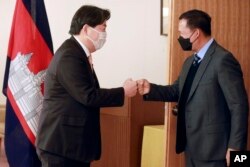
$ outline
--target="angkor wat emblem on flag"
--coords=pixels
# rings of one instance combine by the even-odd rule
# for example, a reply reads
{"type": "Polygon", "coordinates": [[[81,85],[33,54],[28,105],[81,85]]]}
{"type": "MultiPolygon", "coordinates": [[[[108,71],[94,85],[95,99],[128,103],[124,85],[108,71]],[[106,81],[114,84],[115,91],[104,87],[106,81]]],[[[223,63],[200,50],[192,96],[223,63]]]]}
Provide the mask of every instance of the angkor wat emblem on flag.
{"type": "Polygon", "coordinates": [[[28,66],[27,66],[32,56],[32,53],[27,54],[25,55],[18,52],[16,57],[11,61],[9,75],[8,85],[11,92],[13,96],[20,111],[34,135],[36,137],[38,122],[39,118],[42,107],[43,97],[43,95],[41,91],[41,85],[44,81],[46,70],[41,71],[35,75],[34,74],[34,73],[29,70],[28,66]]]}

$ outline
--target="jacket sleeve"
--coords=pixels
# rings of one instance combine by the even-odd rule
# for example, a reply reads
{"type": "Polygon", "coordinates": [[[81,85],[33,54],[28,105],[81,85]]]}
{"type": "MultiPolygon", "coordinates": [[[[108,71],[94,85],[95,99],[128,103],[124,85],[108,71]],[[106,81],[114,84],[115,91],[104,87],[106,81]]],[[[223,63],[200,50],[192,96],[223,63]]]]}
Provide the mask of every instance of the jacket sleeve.
{"type": "Polygon", "coordinates": [[[240,65],[237,60],[233,57],[233,55],[229,53],[221,58],[218,67],[218,81],[221,88],[224,94],[230,112],[231,120],[231,125],[229,142],[228,147],[231,148],[242,150],[246,148],[247,141],[248,123],[248,115],[249,109],[247,95],[244,84],[243,76],[240,65]]]}
{"type": "Polygon", "coordinates": [[[151,83],[150,84],[150,92],[148,94],[144,95],[144,100],[149,101],[155,101],[172,102],[177,102],[179,98],[179,93],[178,80],[177,80],[171,85],[165,85],[167,86],[158,85],[151,83]]]}

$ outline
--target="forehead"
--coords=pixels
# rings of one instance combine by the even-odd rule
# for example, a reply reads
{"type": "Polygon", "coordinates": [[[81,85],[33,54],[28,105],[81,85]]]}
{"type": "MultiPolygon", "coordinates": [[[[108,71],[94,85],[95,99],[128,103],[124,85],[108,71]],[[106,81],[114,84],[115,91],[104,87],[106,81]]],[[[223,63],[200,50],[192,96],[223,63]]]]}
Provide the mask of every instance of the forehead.
{"type": "Polygon", "coordinates": [[[179,32],[184,32],[182,33],[189,32],[191,31],[189,27],[187,27],[187,20],[186,19],[182,19],[179,21],[179,25],[178,28],[179,32]]]}

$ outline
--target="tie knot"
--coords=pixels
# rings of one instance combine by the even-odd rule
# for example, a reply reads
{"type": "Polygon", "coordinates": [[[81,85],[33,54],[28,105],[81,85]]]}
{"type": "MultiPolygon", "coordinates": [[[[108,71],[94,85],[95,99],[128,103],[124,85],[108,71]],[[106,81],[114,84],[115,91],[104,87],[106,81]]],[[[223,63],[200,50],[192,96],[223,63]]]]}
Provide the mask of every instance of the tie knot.
{"type": "Polygon", "coordinates": [[[200,59],[202,59],[196,54],[195,53],[194,58],[193,65],[197,65],[198,64],[200,59]]]}

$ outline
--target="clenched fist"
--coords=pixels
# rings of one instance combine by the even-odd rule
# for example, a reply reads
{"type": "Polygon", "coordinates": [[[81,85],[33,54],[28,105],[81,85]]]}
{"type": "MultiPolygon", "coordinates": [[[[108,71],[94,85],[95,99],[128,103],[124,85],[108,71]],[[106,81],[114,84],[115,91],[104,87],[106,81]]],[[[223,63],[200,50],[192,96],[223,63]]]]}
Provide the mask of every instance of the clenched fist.
{"type": "Polygon", "coordinates": [[[130,97],[132,97],[136,95],[137,91],[137,82],[132,80],[130,77],[129,79],[127,79],[124,83],[123,87],[125,92],[125,96],[130,97]]]}
{"type": "Polygon", "coordinates": [[[139,79],[141,80],[137,80],[138,91],[140,95],[142,95],[146,94],[150,92],[150,83],[145,79],[139,79]]]}

